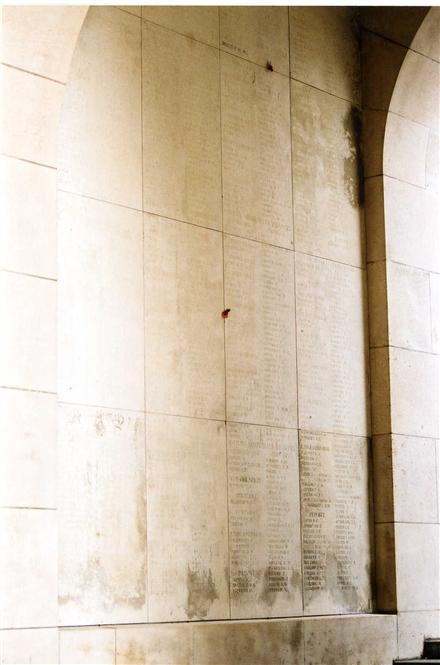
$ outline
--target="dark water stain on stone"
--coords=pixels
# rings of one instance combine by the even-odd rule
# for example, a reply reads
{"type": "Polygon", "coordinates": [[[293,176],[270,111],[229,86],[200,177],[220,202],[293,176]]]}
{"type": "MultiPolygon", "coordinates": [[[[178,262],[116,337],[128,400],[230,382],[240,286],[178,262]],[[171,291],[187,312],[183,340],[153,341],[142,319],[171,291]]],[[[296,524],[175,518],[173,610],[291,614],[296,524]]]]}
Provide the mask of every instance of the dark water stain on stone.
{"type": "Polygon", "coordinates": [[[202,619],[207,616],[210,608],[214,601],[219,598],[213,578],[211,569],[205,570],[193,570],[188,564],[187,573],[187,605],[185,609],[187,615],[189,619],[197,618],[202,619]]]}
{"type": "Polygon", "coordinates": [[[263,587],[260,596],[260,600],[270,607],[274,604],[278,593],[289,593],[288,582],[288,578],[286,573],[272,566],[268,566],[265,570],[263,578],[263,587]]]}
{"type": "Polygon", "coordinates": [[[302,626],[299,621],[293,624],[290,629],[290,638],[289,643],[293,654],[295,654],[297,650],[300,646],[302,642],[302,626]]]}
{"type": "Polygon", "coordinates": [[[353,207],[362,207],[364,203],[363,168],[362,131],[362,118],[361,111],[353,104],[344,119],[344,124],[345,136],[348,141],[349,149],[349,154],[344,160],[344,187],[346,195],[353,207]]]}

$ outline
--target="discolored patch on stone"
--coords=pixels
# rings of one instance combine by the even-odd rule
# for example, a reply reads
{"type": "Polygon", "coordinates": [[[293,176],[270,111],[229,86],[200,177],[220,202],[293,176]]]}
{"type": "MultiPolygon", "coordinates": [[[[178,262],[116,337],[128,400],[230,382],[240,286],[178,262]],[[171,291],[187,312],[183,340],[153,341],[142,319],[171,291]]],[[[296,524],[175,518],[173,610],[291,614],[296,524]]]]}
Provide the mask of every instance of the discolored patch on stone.
{"type": "Polygon", "coordinates": [[[187,590],[188,594],[187,599],[186,612],[189,619],[197,618],[202,619],[206,617],[213,602],[219,597],[213,578],[211,569],[203,570],[192,569],[188,564],[187,573],[187,590]]]}

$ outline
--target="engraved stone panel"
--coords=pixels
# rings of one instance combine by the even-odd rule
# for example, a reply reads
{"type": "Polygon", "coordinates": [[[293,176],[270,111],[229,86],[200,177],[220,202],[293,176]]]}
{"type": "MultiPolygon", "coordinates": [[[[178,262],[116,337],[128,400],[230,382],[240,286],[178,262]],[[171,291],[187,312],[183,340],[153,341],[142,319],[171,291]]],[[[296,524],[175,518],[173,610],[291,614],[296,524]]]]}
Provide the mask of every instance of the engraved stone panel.
{"type": "Polygon", "coordinates": [[[297,431],[290,430],[229,423],[227,428],[228,450],[229,522],[231,581],[231,618],[286,616],[302,613],[301,582],[300,525],[299,504],[297,431]]]}
{"type": "Polygon", "coordinates": [[[232,310],[226,322],[226,387],[228,420],[275,426],[297,427],[294,289],[294,257],[291,251],[243,239],[225,236],[225,305],[232,310]]]}
{"type": "Polygon", "coordinates": [[[214,6],[160,6],[144,5],[142,8],[142,17],[147,20],[212,46],[218,47],[219,37],[219,23],[218,8],[214,6]]]}
{"type": "Polygon", "coordinates": [[[360,267],[364,260],[363,235],[363,216],[360,209],[361,197],[359,175],[360,146],[359,142],[360,114],[350,103],[300,83],[292,81],[292,129],[293,165],[294,233],[295,249],[360,267]]]}
{"type": "Polygon", "coordinates": [[[220,10],[220,48],[260,65],[265,66],[268,62],[273,66],[274,70],[289,75],[289,56],[288,13],[287,7],[222,6],[220,10]]]}
{"type": "Polygon", "coordinates": [[[141,209],[142,205],[141,84],[141,42],[140,19],[115,7],[95,7],[89,9],[79,37],[66,89],[60,133],[60,159],[59,182],[62,189],[141,209]]]}
{"type": "Polygon", "coordinates": [[[60,664],[65,665],[112,665],[115,661],[115,628],[83,628],[81,629],[74,629],[60,630],[59,638],[60,654],[60,664]]]}
{"type": "Polygon", "coordinates": [[[299,427],[304,429],[353,434],[364,436],[368,434],[368,397],[365,319],[364,276],[362,270],[337,263],[296,253],[296,276],[297,310],[299,427]]]}
{"type": "Polygon", "coordinates": [[[147,415],[147,421],[148,537],[149,621],[165,621],[215,619],[229,618],[226,448],[224,423],[171,416],[147,415]]]}
{"type": "Polygon", "coordinates": [[[290,7],[290,24],[291,76],[295,79],[348,100],[360,102],[360,71],[359,52],[354,7],[341,7],[327,6],[325,7],[290,7]]]}
{"type": "Polygon", "coordinates": [[[304,602],[306,614],[324,614],[362,612],[371,611],[368,470],[368,443],[366,438],[300,431],[300,460],[304,602]]]}
{"type": "Polygon", "coordinates": [[[143,21],[143,100],[144,210],[150,212],[212,228],[221,228],[220,100],[219,95],[219,52],[215,49],[160,27],[143,21]]]}
{"type": "Polygon", "coordinates": [[[193,665],[192,652],[192,643],[193,627],[187,623],[182,625],[175,624],[157,625],[118,626],[116,630],[116,641],[117,645],[116,660],[116,665],[193,665]]]}
{"type": "Polygon", "coordinates": [[[222,52],[221,59],[222,102],[222,117],[224,228],[226,232],[292,249],[292,217],[289,82],[285,77],[222,52]]]}
{"type": "Polygon", "coordinates": [[[145,339],[146,367],[146,410],[155,412],[220,419],[224,419],[225,408],[224,381],[224,326],[221,314],[223,307],[223,280],[222,241],[220,233],[186,224],[145,214],[145,289],[146,335],[145,339]]]}
{"type": "Polygon", "coordinates": [[[1,661],[2,665],[22,665],[25,663],[40,663],[46,665],[56,665],[59,663],[58,654],[58,630],[55,628],[42,629],[40,628],[28,629],[6,630],[0,632],[0,647],[1,661]]]}
{"type": "Polygon", "coordinates": [[[65,625],[147,621],[146,577],[145,443],[144,438],[144,415],[140,413],[71,405],[61,405],[59,411],[59,602],[60,624],[65,625]]]}
{"type": "Polygon", "coordinates": [[[143,323],[142,213],[125,208],[65,193],[58,193],[59,263],[58,306],[59,328],[58,360],[59,390],[61,401],[140,410],[144,409],[143,323]]]}

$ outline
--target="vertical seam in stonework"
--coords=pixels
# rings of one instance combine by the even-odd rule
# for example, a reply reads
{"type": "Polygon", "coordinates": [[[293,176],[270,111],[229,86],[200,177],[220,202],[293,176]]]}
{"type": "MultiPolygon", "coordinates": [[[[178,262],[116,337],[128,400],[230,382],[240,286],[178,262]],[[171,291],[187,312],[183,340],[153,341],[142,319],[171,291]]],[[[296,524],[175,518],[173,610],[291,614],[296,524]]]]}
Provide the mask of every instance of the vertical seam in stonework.
{"type": "MultiPolygon", "coordinates": [[[[294,158],[293,151],[294,147],[293,142],[293,130],[292,115],[293,111],[292,100],[292,84],[290,79],[291,67],[290,12],[288,7],[287,23],[288,27],[289,78],[289,114],[290,136],[290,145],[291,167],[290,171],[291,185],[291,217],[292,221],[293,261],[293,278],[294,315],[295,337],[295,372],[296,388],[297,448],[298,474],[299,517],[300,541],[300,569],[301,589],[302,615],[304,615],[305,608],[304,597],[303,547],[302,542],[303,535],[302,514],[300,456],[300,434],[299,411],[299,390],[298,367],[298,336],[297,313],[296,280],[296,257],[295,244],[294,221],[294,197],[293,174],[293,164],[294,158]]],[[[303,639],[304,663],[306,658],[305,649],[305,632],[303,628],[303,639]]]]}
{"type": "MultiPolygon", "coordinates": [[[[225,426],[225,449],[226,471],[226,493],[227,513],[228,575],[228,595],[229,619],[231,619],[231,565],[230,542],[229,492],[228,444],[227,417],[227,374],[226,351],[226,331],[227,319],[223,319],[224,363],[224,404],[225,426]]],[[[223,141],[222,104],[222,87],[221,82],[222,78],[221,57],[221,53],[219,48],[218,53],[218,62],[219,72],[218,76],[219,94],[219,110],[220,132],[220,172],[221,194],[221,228],[222,248],[223,310],[227,305],[225,298],[226,294],[225,281],[225,246],[223,191],[223,141]]],[[[220,7],[218,7],[218,37],[220,46],[220,7]]]]}
{"type": "MultiPolygon", "coordinates": [[[[141,204],[142,210],[141,214],[142,230],[142,305],[143,311],[142,315],[143,321],[143,383],[144,397],[143,401],[144,411],[144,472],[145,494],[145,543],[146,547],[145,552],[145,584],[147,615],[147,623],[150,618],[149,597],[149,568],[148,545],[148,489],[147,458],[147,419],[146,415],[147,409],[146,398],[147,400],[146,383],[146,307],[145,298],[146,294],[145,281],[145,227],[144,204],[144,136],[143,127],[144,123],[143,94],[143,29],[141,17],[139,17],[140,39],[140,89],[141,157],[141,204]]],[[[115,630],[115,660],[116,658],[116,628],[115,630]]]]}

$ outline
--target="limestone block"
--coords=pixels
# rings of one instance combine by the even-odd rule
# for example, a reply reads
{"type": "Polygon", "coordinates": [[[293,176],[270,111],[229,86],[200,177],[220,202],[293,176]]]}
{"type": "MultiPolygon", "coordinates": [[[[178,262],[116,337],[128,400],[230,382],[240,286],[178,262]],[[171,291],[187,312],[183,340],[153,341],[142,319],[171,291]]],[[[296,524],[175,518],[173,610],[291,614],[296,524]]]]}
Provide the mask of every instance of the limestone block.
{"type": "Polygon", "coordinates": [[[364,179],[365,205],[366,245],[367,262],[383,261],[386,257],[385,236],[384,207],[384,185],[382,175],[364,179]]]}
{"type": "Polygon", "coordinates": [[[390,354],[392,429],[394,433],[427,437],[437,437],[439,432],[438,406],[439,402],[439,376],[438,357],[430,354],[391,347],[390,354]]]}
{"type": "Polygon", "coordinates": [[[294,299],[294,257],[291,251],[238,238],[226,236],[224,241],[225,261],[225,303],[231,312],[225,326],[226,336],[226,379],[227,419],[234,421],[293,428],[297,426],[295,324],[294,299]]]}
{"type": "Polygon", "coordinates": [[[362,30],[361,36],[362,44],[361,56],[362,62],[362,70],[373,74],[362,78],[362,96],[363,108],[379,111],[388,111],[396,80],[407,52],[406,48],[369,31],[362,30]]]}
{"type": "Polygon", "coordinates": [[[365,318],[364,275],[362,270],[326,260],[296,253],[296,274],[298,349],[298,377],[299,425],[301,429],[335,432],[365,436],[368,431],[368,395],[365,318]]]}
{"type": "Polygon", "coordinates": [[[397,43],[408,47],[410,46],[416,31],[427,14],[428,8],[419,6],[373,6],[369,7],[363,6],[360,15],[360,19],[361,25],[371,32],[397,43]]]}
{"type": "Polygon", "coordinates": [[[292,82],[293,197],[294,201],[294,241],[296,250],[361,267],[364,261],[363,231],[363,217],[359,206],[362,202],[359,175],[360,148],[359,141],[360,116],[350,103],[300,83],[292,82]]]}
{"type": "Polygon", "coordinates": [[[422,653],[423,643],[425,637],[437,637],[440,633],[440,613],[437,611],[419,611],[415,612],[400,612],[397,618],[398,626],[398,636],[399,658],[411,658],[420,657],[422,653]]]}
{"type": "Polygon", "coordinates": [[[117,644],[116,665],[193,665],[192,654],[192,624],[179,624],[157,625],[120,626],[116,627],[116,640],[117,644]]]}
{"type": "Polygon", "coordinates": [[[242,618],[298,615],[302,613],[300,524],[299,505],[297,432],[293,430],[270,428],[229,422],[227,432],[228,443],[229,527],[231,575],[231,618],[242,618]]]}
{"type": "Polygon", "coordinates": [[[440,47],[438,37],[440,26],[440,12],[438,7],[431,7],[424,21],[417,32],[411,45],[412,49],[428,57],[440,62],[440,47]]]}
{"type": "Polygon", "coordinates": [[[397,637],[396,616],[376,616],[357,617],[335,617],[324,619],[317,617],[306,621],[304,625],[305,643],[305,665],[367,665],[391,663],[397,655],[397,637]]]}
{"type": "Polygon", "coordinates": [[[5,63],[63,82],[67,81],[71,59],[84,18],[88,10],[88,6],[4,6],[2,14],[2,56],[5,63]]]}
{"type": "Polygon", "coordinates": [[[60,660],[60,664],[65,665],[69,664],[76,665],[113,665],[115,662],[115,644],[116,632],[114,628],[103,628],[87,629],[68,629],[60,630],[59,638],[60,660]]]}
{"type": "Polygon", "coordinates": [[[142,7],[140,6],[132,6],[124,5],[122,6],[117,6],[119,10],[125,11],[136,16],[140,18],[141,16],[142,11],[142,7]]]}
{"type": "Polygon", "coordinates": [[[2,150],[7,155],[24,159],[53,167],[57,167],[57,130],[64,93],[64,85],[41,77],[6,66],[2,66],[1,74],[2,98],[2,150]]]}
{"type": "Polygon", "coordinates": [[[387,249],[388,259],[423,269],[440,272],[440,226],[438,222],[438,212],[440,204],[440,197],[431,191],[390,178],[384,177],[384,201],[387,229],[387,249]]]}
{"type": "Polygon", "coordinates": [[[204,625],[194,625],[194,665],[270,665],[303,665],[304,659],[303,634],[303,622],[299,620],[290,620],[286,621],[229,623],[204,625]]]}
{"type": "Polygon", "coordinates": [[[375,548],[375,566],[376,606],[378,611],[387,612],[396,612],[398,607],[396,582],[395,531],[393,523],[375,524],[374,544],[375,548]]]}
{"type": "MultiPolygon", "coordinates": [[[[383,172],[383,148],[386,124],[388,115],[386,111],[369,109],[362,109],[362,143],[364,178],[370,178],[376,176],[381,176],[383,172]]],[[[368,180],[364,181],[364,188],[367,186],[368,180]]]]}
{"type": "Polygon", "coordinates": [[[265,67],[269,62],[275,71],[289,75],[289,46],[288,23],[288,7],[221,6],[220,11],[220,48],[230,53],[265,67]]]}
{"type": "Polygon", "coordinates": [[[10,628],[55,626],[57,622],[57,516],[55,511],[12,508],[1,508],[0,513],[0,612],[2,627],[10,628]]]}
{"type": "Polygon", "coordinates": [[[219,41],[219,16],[218,8],[214,6],[148,6],[144,5],[142,8],[142,18],[201,42],[213,46],[218,47],[219,41]]]}
{"type": "Polygon", "coordinates": [[[56,277],[56,174],[55,170],[20,160],[2,157],[2,200],[1,204],[2,220],[0,231],[0,263],[2,268],[25,273],[52,278],[56,277]]]}
{"type": "Polygon", "coordinates": [[[429,273],[394,262],[387,262],[387,276],[388,286],[387,291],[389,326],[389,345],[422,351],[431,351],[430,282],[429,273]]]}
{"type": "Polygon", "coordinates": [[[432,343],[431,350],[435,353],[440,353],[440,275],[432,273],[429,276],[430,283],[431,305],[431,337],[432,343]]]}
{"type": "Polygon", "coordinates": [[[81,31],[71,68],[65,96],[59,140],[60,150],[59,184],[61,189],[140,209],[142,208],[141,103],[141,44],[140,21],[134,16],[111,7],[95,7],[90,8],[81,31]]]}
{"type": "Polygon", "coordinates": [[[143,298],[142,213],[106,203],[60,192],[58,199],[59,302],[58,387],[61,401],[140,410],[144,409],[143,332],[143,298]]]}
{"type": "Polygon", "coordinates": [[[392,440],[393,455],[394,505],[394,521],[401,522],[434,523],[438,521],[436,462],[436,441],[432,439],[426,439],[419,437],[409,437],[393,435],[392,440]]]}
{"type": "Polygon", "coordinates": [[[426,158],[429,134],[429,128],[390,112],[388,116],[385,134],[383,161],[383,174],[420,187],[425,187],[426,181],[426,158]]]}
{"type": "Polygon", "coordinates": [[[56,452],[57,448],[56,437],[56,396],[44,393],[2,389],[0,393],[0,429],[2,433],[2,444],[0,448],[0,505],[15,507],[56,508],[56,452]]]}
{"type": "Polygon", "coordinates": [[[221,313],[223,309],[223,276],[222,237],[217,232],[145,214],[144,219],[145,254],[145,349],[146,407],[148,411],[217,419],[225,419],[224,370],[224,325],[221,313]]]}
{"type": "Polygon", "coordinates": [[[390,105],[390,111],[395,113],[415,122],[425,125],[438,132],[439,126],[439,104],[438,91],[440,83],[440,64],[431,59],[409,50],[406,55],[404,63],[400,71],[396,86],[394,90],[390,105]]]}
{"type": "Polygon", "coordinates": [[[371,611],[370,554],[368,466],[368,441],[362,438],[300,431],[300,444],[301,513],[303,557],[304,610],[306,614],[326,614],[355,613],[371,611]]]}
{"type": "Polygon", "coordinates": [[[425,180],[425,185],[431,194],[439,196],[440,194],[440,137],[439,133],[429,129],[428,140],[425,159],[425,167],[426,171],[425,180]]]}
{"type": "Polygon", "coordinates": [[[390,381],[390,370],[389,347],[370,348],[370,372],[371,394],[371,421],[372,435],[387,434],[391,432],[391,404],[390,381]]]}
{"type": "Polygon", "coordinates": [[[147,503],[149,614],[149,621],[209,620],[229,617],[226,446],[224,423],[171,416],[147,415],[147,503]]]}
{"type": "Polygon", "coordinates": [[[370,346],[375,347],[387,345],[389,340],[388,323],[388,301],[393,298],[393,294],[387,292],[387,265],[386,261],[379,261],[367,264],[368,293],[369,329],[370,346]]]}
{"type": "Polygon", "coordinates": [[[221,57],[223,180],[223,204],[224,230],[229,233],[292,249],[292,214],[289,81],[286,77],[222,52],[221,57]]]}
{"type": "Polygon", "coordinates": [[[47,665],[54,665],[58,664],[58,630],[55,628],[40,629],[37,628],[33,629],[5,630],[0,632],[0,662],[4,665],[23,665],[29,663],[39,663],[47,665]]]}
{"type": "Polygon", "coordinates": [[[0,276],[0,318],[2,322],[2,344],[0,350],[0,383],[4,386],[51,392],[56,391],[56,282],[13,273],[3,272],[0,276]]]}
{"type": "Polygon", "coordinates": [[[401,523],[395,525],[396,539],[396,563],[398,607],[400,611],[433,610],[438,609],[439,605],[439,526],[435,524],[407,524],[401,523]]]}
{"type": "Polygon", "coordinates": [[[360,69],[356,20],[354,7],[290,7],[290,48],[291,76],[295,79],[314,87],[356,103],[360,102],[360,69]]]}
{"type": "Polygon", "coordinates": [[[144,414],[131,411],[120,411],[90,407],[61,405],[59,411],[59,463],[58,492],[59,518],[59,619],[61,625],[111,623],[147,620],[146,577],[146,535],[144,414]]]}
{"type": "Polygon", "coordinates": [[[143,88],[143,207],[149,212],[211,228],[221,229],[221,150],[220,125],[219,52],[215,49],[145,21],[142,26],[143,60],[142,84],[143,88]]]}
{"type": "Polygon", "coordinates": [[[374,519],[376,523],[389,523],[394,521],[394,508],[393,457],[391,434],[383,434],[372,437],[372,478],[374,485],[374,519]]]}

